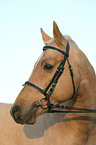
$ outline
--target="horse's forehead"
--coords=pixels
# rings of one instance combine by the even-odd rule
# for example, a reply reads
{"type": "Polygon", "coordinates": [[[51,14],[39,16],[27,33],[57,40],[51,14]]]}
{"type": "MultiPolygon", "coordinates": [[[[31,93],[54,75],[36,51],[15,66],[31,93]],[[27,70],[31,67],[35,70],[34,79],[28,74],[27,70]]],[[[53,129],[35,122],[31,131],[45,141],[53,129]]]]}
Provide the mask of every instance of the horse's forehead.
{"type": "Polygon", "coordinates": [[[47,61],[51,61],[54,60],[55,62],[61,60],[63,57],[64,56],[60,53],[54,50],[49,49],[51,50],[46,50],[42,52],[40,56],[37,60],[34,65],[34,69],[33,67],[34,70],[38,64],[38,63],[43,61],[43,62],[47,61]]]}
{"type": "MultiPolygon", "coordinates": [[[[47,50],[43,52],[42,53],[38,59],[37,60],[35,64],[33,69],[35,69],[37,65],[40,60],[42,61],[43,60],[48,60],[52,59],[57,60],[61,58],[62,54],[54,50],[47,50]],[[61,55],[61,56],[60,57],[60,55],[61,55]]],[[[45,42],[46,46],[47,45],[53,46],[58,48],[58,46],[56,42],[54,37],[52,38],[48,41],[45,42]]]]}

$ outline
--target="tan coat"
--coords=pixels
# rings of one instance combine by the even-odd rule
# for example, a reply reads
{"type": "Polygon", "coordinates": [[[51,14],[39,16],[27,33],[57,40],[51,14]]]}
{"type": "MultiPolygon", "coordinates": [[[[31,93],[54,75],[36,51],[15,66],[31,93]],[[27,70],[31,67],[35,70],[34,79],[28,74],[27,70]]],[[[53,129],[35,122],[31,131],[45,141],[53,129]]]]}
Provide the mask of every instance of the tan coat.
{"type": "MultiPolygon", "coordinates": [[[[31,87],[26,85],[20,93],[17,98],[11,110],[11,114],[16,122],[23,124],[31,124],[29,125],[22,125],[16,124],[9,114],[9,112],[11,105],[3,104],[0,105],[0,145],[19,145],[17,144],[24,145],[81,145],[96,145],[96,114],[88,113],[84,113],[80,114],[76,113],[62,114],[59,113],[55,114],[47,114],[47,109],[44,110],[40,107],[38,107],[37,111],[34,111],[34,104],[37,104],[39,102],[40,98],[45,97],[39,92],[31,87]],[[20,113],[16,108],[16,107],[20,107],[20,113]],[[13,108],[15,108],[15,113],[12,115],[13,112],[13,108]]],[[[96,109],[96,76],[94,70],[86,57],[80,50],[71,38],[67,37],[63,37],[63,36],[59,30],[57,25],[54,21],[53,26],[53,32],[54,38],[51,39],[45,32],[41,29],[43,39],[45,44],[48,45],[54,46],[64,51],[66,47],[66,39],[68,39],[70,45],[69,60],[72,66],[74,74],[74,78],[76,91],[74,99],[70,100],[72,96],[73,92],[73,87],[69,69],[67,62],[65,65],[65,69],[50,99],[51,103],[67,103],[68,106],[71,106],[85,108],[96,109]]],[[[31,76],[30,76],[29,80],[39,86],[43,89],[45,89],[55,72],[57,67],[63,59],[63,56],[57,52],[52,50],[46,50],[42,55],[38,63],[36,64],[31,76]],[[46,63],[53,65],[53,70],[49,71],[43,69],[46,63]]],[[[43,105],[46,105],[46,103],[43,99],[43,105]]]]}

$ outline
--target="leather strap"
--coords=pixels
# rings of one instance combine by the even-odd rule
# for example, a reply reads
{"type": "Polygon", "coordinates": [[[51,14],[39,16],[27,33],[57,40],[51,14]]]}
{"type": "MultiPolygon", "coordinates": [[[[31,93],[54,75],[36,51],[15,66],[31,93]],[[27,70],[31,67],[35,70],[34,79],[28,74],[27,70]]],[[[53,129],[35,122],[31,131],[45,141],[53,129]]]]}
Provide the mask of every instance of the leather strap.
{"type": "Polygon", "coordinates": [[[22,86],[28,85],[34,88],[44,95],[45,95],[45,91],[36,85],[29,81],[26,81],[22,86]]]}

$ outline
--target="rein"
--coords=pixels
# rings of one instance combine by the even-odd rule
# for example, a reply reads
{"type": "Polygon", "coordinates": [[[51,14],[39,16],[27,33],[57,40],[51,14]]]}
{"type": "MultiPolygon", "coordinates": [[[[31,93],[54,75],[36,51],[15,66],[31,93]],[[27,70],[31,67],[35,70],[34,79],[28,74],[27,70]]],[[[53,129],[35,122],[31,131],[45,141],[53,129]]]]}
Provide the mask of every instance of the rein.
{"type": "Polygon", "coordinates": [[[59,113],[57,112],[62,113],[96,113],[96,110],[90,109],[79,108],[73,107],[63,106],[65,105],[54,104],[50,103],[50,97],[52,94],[57,84],[60,77],[64,71],[64,66],[66,61],[67,61],[69,68],[72,81],[73,87],[73,94],[71,98],[72,99],[74,97],[75,93],[75,87],[74,78],[73,78],[74,76],[72,68],[70,63],[69,62],[68,58],[69,56],[69,49],[70,49],[68,40],[67,39],[66,52],[63,51],[58,48],[51,46],[45,46],[43,47],[43,51],[48,50],[46,49],[51,49],[59,52],[63,54],[64,55],[64,59],[63,60],[57,68],[57,69],[53,77],[48,85],[45,90],[44,90],[38,86],[32,83],[33,82],[26,81],[23,85],[23,86],[28,85],[34,88],[44,95],[46,97],[44,97],[39,100],[39,104],[34,105],[38,107],[39,106],[43,109],[48,109],[48,112],[46,113],[59,113]],[[47,101],[47,105],[45,106],[42,105],[42,100],[43,100],[47,101]],[[53,110],[51,109],[55,109],[55,110],[53,110]],[[58,110],[56,110],[56,109],[60,109],[58,110]]]}

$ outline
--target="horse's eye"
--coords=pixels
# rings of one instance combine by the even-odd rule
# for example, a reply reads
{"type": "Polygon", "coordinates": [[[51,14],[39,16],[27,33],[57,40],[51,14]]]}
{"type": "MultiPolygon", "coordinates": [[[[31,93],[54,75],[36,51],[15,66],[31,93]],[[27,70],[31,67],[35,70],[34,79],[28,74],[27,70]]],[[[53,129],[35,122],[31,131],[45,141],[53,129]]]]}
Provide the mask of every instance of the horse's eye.
{"type": "Polygon", "coordinates": [[[44,70],[51,71],[53,68],[53,66],[49,64],[45,64],[43,68],[44,70]]]}

